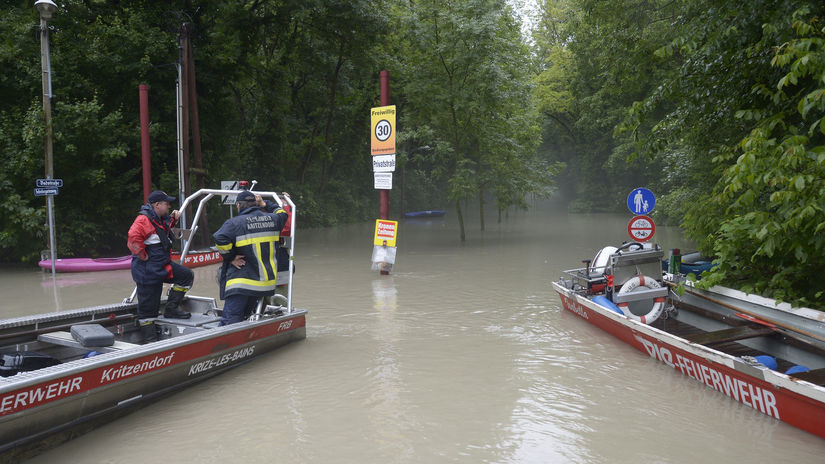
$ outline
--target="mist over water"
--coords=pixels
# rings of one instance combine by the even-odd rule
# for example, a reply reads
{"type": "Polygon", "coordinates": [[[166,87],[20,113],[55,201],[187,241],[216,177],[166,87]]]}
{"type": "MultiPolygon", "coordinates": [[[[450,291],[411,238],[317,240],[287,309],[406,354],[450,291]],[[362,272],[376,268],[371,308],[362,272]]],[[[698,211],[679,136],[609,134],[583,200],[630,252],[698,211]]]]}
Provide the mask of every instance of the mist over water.
{"type": "MultiPolygon", "coordinates": [[[[400,221],[397,261],[389,277],[370,270],[373,222],[330,229],[299,231],[296,247],[295,306],[308,309],[307,338],[166,398],[36,457],[32,462],[141,463],[156,459],[172,462],[427,463],[566,463],[821,462],[825,441],[766,416],[672,370],[563,310],[550,284],[566,269],[579,267],[602,246],[626,241],[629,215],[571,215],[551,203],[530,212],[511,214],[499,225],[494,214],[486,217],[487,231],[479,232],[477,217],[466,217],[467,241],[461,244],[453,210],[444,219],[400,221]]],[[[128,271],[52,275],[34,270],[0,270],[1,314],[7,317],[118,302],[134,288],[128,271]]],[[[197,269],[193,294],[218,297],[214,266],[197,269]]],[[[675,228],[657,227],[654,240],[664,248],[691,249],[675,228]]]]}

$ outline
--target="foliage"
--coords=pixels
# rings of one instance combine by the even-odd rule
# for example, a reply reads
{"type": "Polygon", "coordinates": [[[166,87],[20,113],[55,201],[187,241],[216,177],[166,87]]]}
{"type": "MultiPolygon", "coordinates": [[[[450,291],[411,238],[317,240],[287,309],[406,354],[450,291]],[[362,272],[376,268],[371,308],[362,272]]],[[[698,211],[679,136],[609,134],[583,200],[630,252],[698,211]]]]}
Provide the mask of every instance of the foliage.
{"type": "Polygon", "coordinates": [[[820,279],[825,263],[825,87],[825,20],[805,6],[792,14],[794,37],[774,47],[771,65],[785,73],[773,85],[756,84],[752,92],[761,99],[761,105],[738,111],[736,117],[755,122],[755,127],[736,145],[736,150],[719,155],[715,161],[728,166],[716,187],[715,206],[727,212],[713,236],[713,248],[720,264],[706,279],[708,285],[723,282],[740,282],[744,291],[769,294],[776,298],[809,305],[822,305],[824,292],[821,286],[811,285],[820,279]]]}
{"type": "Polygon", "coordinates": [[[544,194],[553,181],[544,172],[556,172],[547,162],[536,158],[539,138],[539,122],[529,87],[530,57],[510,7],[502,0],[469,0],[465,1],[424,1],[398,7],[399,42],[405,44],[401,51],[402,60],[405,122],[413,132],[422,132],[412,141],[418,146],[431,147],[435,174],[445,185],[446,197],[454,203],[459,218],[461,240],[465,237],[461,200],[478,197],[481,213],[481,228],[484,228],[485,194],[492,194],[500,209],[521,205],[527,194],[544,194]],[[537,169],[537,173],[528,173],[531,168],[537,169]]]}
{"type": "MultiPolygon", "coordinates": [[[[125,254],[124,235],[141,203],[141,173],[137,85],[149,85],[152,186],[177,195],[176,63],[183,24],[191,29],[206,186],[228,179],[256,179],[260,188],[291,192],[302,205],[302,226],[327,226],[372,218],[378,208],[369,168],[369,107],[378,106],[378,73],[382,68],[393,71],[393,103],[399,105],[403,130],[410,133],[409,143],[399,145],[399,163],[410,162],[409,192],[400,196],[411,204],[439,202],[490,192],[503,208],[517,204],[525,194],[546,192],[552,168],[536,156],[538,116],[533,110],[529,90],[530,59],[511,10],[503,1],[483,0],[417,3],[395,0],[175,0],[168,2],[117,2],[65,0],[49,23],[53,89],[54,173],[65,185],[54,199],[59,257],[125,254]],[[437,49],[431,49],[435,19],[446,25],[437,49]],[[454,75],[453,87],[445,90],[441,80],[446,69],[454,75]],[[537,171],[517,182],[505,177],[521,177],[523,168],[537,171]],[[470,176],[457,176],[457,167],[464,162],[470,176]],[[451,111],[460,107],[462,115],[453,121],[451,111]],[[418,157],[421,147],[433,147],[418,157]],[[455,138],[458,129],[469,135],[455,138]]],[[[0,193],[6,199],[0,219],[0,261],[33,261],[46,246],[45,200],[29,193],[43,170],[43,129],[38,14],[30,2],[8,1],[0,12],[0,26],[5,34],[0,44],[0,148],[5,163],[0,164],[0,193]]],[[[225,210],[209,215],[210,228],[221,223],[225,210]]]]}

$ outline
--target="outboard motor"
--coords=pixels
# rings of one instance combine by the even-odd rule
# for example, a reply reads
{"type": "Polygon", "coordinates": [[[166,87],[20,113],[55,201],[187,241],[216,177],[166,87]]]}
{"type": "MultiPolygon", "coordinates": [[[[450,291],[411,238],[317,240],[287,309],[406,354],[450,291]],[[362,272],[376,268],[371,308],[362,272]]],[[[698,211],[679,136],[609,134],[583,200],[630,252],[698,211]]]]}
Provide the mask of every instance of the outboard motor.
{"type": "Polygon", "coordinates": [[[32,351],[15,351],[17,352],[0,353],[0,376],[5,377],[13,376],[20,372],[32,371],[55,365],[60,364],[60,361],[50,356],[40,353],[32,351]]]}

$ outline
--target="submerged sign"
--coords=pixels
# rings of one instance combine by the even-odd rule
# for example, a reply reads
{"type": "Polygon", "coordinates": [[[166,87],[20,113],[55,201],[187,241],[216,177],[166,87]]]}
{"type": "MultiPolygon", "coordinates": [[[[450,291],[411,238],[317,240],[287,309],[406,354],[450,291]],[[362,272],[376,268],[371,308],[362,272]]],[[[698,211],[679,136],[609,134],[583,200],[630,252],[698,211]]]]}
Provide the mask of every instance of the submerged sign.
{"type": "Polygon", "coordinates": [[[398,222],[394,221],[378,219],[376,222],[374,245],[380,246],[385,244],[390,247],[396,247],[396,239],[398,222]]]}

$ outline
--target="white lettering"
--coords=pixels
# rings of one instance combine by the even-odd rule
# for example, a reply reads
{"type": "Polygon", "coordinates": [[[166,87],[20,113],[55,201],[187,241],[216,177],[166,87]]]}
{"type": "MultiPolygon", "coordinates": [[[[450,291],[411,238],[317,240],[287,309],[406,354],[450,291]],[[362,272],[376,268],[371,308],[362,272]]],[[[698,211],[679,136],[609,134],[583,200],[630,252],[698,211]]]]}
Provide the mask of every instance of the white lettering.
{"type": "Polygon", "coordinates": [[[170,363],[175,353],[174,351],[164,357],[157,356],[149,361],[144,361],[140,363],[122,364],[118,366],[104,370],[101,375],[100,383],[105,383],[121,379],[132,375],[162,367],[170,363]]]}
{"type": "Polygon", "coordinates": [[[780,419],[780,414],[776,404],[776,399],[773,393],[758,386],[727,375],[709,366],[676,353],[674,362],[674,354],[667,347],[659,345],[638,335],[634,335],[636,339],[650,356],[680,371],[684,374],[699,381],[716,390],[740,402],[775,418],[780,419]]]}
{"type": "Polygon", "coordinates": [[[47,385],[43,385],[21,391],[11,393],[4,396],[0,402],[0,413],[4,414],[32,407],[38,405],[44,400],[49,400],[69,395],[81,389],[82,377],[75,377],[68,379],[62,379],[47,385]]]}
{"type": "Polygon", "coordinates": [[[255,345],[242,349],[203,361],[190,365],[189,376],[210,370],[211,369],[232,362],[237,361],[250,356],[254,354],[255,345]]]}

